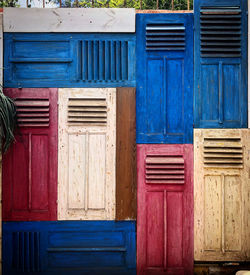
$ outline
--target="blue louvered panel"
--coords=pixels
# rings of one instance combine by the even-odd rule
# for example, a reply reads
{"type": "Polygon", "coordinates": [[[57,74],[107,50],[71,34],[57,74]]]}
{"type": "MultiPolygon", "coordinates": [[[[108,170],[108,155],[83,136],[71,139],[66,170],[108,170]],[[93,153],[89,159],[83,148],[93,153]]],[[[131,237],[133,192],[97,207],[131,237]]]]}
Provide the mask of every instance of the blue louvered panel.
{"type": "Polygon", "coordinates": [[[124,222],[102,221],[98,222],[86,221],[63,221],[61,222],[7,222],[3,223],[3,275],[26,274],[57,274],[64,275],[68,274],[72,275],[81,274],[109,274],[113,275],[122,274],[136,274],[135,222],[124,222]]]}
{"type": "Polygon", "coordinates": [[[176,144],[185,143],[192,143],[193,115],[193,14],[137,14],[136,20],[137,48],[137,91],[136,95],[137,103],[136,111],[137,123],[137,143],[172,143],[176,144]]]}
{"type": "Polygon", "coordinates": [[[5,87],[112,87],[135,86],[135,35],[131,34],[56,34],[37,33],[27,34],[18,33],[14,34],[10,33],[5,33],[4,41],[4,81],[5,87]]]}
{"type": "Polygon", "coordinates": [[[243,0],[221,0],[217,1],[213,0],[195,0],[195,7],[195,74],[194,105],[195,127],[200,128],[243,128],[247,127],[247,35],[247,2],[243,0]]]}

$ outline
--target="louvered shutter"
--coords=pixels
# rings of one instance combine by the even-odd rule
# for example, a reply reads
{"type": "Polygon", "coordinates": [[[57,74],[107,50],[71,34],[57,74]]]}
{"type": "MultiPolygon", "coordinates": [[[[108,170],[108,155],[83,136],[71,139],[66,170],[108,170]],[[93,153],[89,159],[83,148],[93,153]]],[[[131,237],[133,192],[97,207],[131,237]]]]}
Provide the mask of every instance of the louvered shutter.
{"type": "Polygon", "coordinates": [[[193,145],[137,145],[137,165],[138,185],[137,225],[137,274],[193,274],[193,145]]]}
{"type": "Polygon", "coordinates": [[[59,155],[58,216],[60,220],[104,220],[114,219],[115,215],[115,148],[116,114],[115,89],[93,89],[59,89],[59,155]]]}
{"type": "Polygon", "coordinates": [[[3,157],[3,220],[8,221],[17,221],[22,220],[26,221],[45,220],[55,220],[57,215],[57,133],[57,89],[30,89],[5,89],[5,94],[14,99],[17,107],[18,127],[16,131],[16,141],[7,154],[3,157]]]}
{"type": "Polygon", "coordinates": [[[101,33],[97,35],[92,33],[84,34],[70,33],[56,33],[52,34],[48,33],[5,33],[4,41],[5,51],[4,60],[5,64],[4,77],[4,83],[5,87],[124,87],[135,87],[135,34],[107,34],[101,33]]]}
{"type": "Polygon", "coordinates": [[[113,221],[61,221],[59,222],[5,222],[3,225],[3,274],[13,275],[22,274],[58,274],[62,275],[75,274],[105,274],[116,275],[120,274],[129,275],[136,275],[136,245],[135,222],[131,221],[125,221],[121,222],[113,221]]]}
{"type": "Polygon", "coordinates": [[[250,243],[249,239],[250,233],[249,218],[250,208],[249,199],[250,195],[249,190],[249,131],[236,129],[220,130],[201,130],[195,129],[194,142],[194,178],[195,200],[195,260],[200,261],[245,261],[250,259],[250,243]]]}
{"type": "Polygon", "coordinates": [[[137,70],[136,74],[137,84],[137,112],[136,116],[137,122],[137,143],[173,143],[175,144],[192,142],[193,115],[193,102],[192,104],[193,93],[193,14],[137,14],[137,28],[136,32],[137,38],[137,70]]]}
{"type": "Polygon", "coordinates": [[[200,128],[247,128],[247,35],[247,1],[242,0],[224,1],[217,1],[203,0],[194,2],[195,30],[195,87],[194,91],[195,99],[194,103],[195,117],[195,127],[200,128]]]}

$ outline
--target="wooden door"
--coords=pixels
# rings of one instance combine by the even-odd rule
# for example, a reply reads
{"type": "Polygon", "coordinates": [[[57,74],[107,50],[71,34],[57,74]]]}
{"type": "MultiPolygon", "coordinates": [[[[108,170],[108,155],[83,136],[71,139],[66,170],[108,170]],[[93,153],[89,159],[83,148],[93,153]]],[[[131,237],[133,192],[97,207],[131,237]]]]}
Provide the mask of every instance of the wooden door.
{"type": "Polygon", "coordinates": [[[194,114],[195,128],[247,128],[247,28],[247,0],[201,0],[194,2],[195,34],[195,65],[194,114]]]}
{"type": "Polygon", "coordinates": [[[136,32],[137,38],[137,71],[136,75],[137,81],[137,90],[136,94],[137,106],[137,143],[168,143],[175,144],[192,143],[193,133],[193,32],[193,14],[171,14],[137,14],[136,21],[137,28],[136,32]]]}
{"type": "Polygon", "coordinates": [[[58,185],[58,220],[107,220],[114,219],[115,215],[115,184],[116,124],[116,89],[90,89],[59,89],[59,165],[58,176],[59,180],[58,185]]]}
{"type": "Polygon", "coordinates": [[[157,275],[162,274],[193,274],[193,145],[137,145],[137,152],[138,191],[137,226],[137,274],[153,274],[157,275]]]}
{"type": "Polygon", "coordinates": [[[194,165],[195,223],[195,260],[204,261],[244,261],[250,259],[250,228],[249,224],[250,214],[250,191],[249,187],[250,151],[249,142],[250,134],[248,130],[231,129],[225,130],[201,130],[195,129],[194,142],[194,165]]]}
{"type": "Polygon", "coordinates": [[[3,221],[23,221],[56,220],[57,214],[57,135],[58,128],[57,117],[57,89],[28,89],[5,89],[5,94],[14,99],[17,107],[18,121],[19,126],[16,131],[16,141],[7,154],[3,155],[3,221]]]}

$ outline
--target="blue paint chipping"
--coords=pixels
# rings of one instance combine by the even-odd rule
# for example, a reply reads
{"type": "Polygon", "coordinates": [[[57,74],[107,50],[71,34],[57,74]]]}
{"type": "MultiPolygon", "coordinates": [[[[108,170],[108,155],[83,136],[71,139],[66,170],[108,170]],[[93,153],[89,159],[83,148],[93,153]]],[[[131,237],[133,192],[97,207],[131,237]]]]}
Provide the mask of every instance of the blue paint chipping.
{"type": "Polygon", "coordinates": [[[3,222],[3,275],[30,274],[44,274],[48,275],[53,274],[68,275],[90,274],[97,275],[101,274],[114,275],[136,275],[136,265],[135,222],[95,221],[60,221],[56,222],[3,222]]]}
{"type": "Polygon", "coordinates": [[[5,87],[31,87],[29,88],[38,87],[42,88],[53,87],[131,87],[135,87],[135,34],[67,34],[69,33],[61,34],[57,33],[53,34],[45,33],[4,33],[4,83],[5,87]]]}
{"type": "Polygon", "coordinates": [[[136,19],[136,25],[137,45],[136,49],[137,61],[137,69],[136,74],[137,86],[136,106],[137,126],[137,143],[164,143],[175,144],[192,143],[193,137],[193,14],[137,14],[136,19]]]}
{"type": "Polygon", "coordinates": [[[194,3],[195,37],[195,51],[194,62],[195,74],[194,93],[194,120],[196,128],[247,128],[247,32],[247,1],[243,0],[196,0],[194,3]],[[231,12],[231,14],[220,14],[221,11],[231,12]]]}

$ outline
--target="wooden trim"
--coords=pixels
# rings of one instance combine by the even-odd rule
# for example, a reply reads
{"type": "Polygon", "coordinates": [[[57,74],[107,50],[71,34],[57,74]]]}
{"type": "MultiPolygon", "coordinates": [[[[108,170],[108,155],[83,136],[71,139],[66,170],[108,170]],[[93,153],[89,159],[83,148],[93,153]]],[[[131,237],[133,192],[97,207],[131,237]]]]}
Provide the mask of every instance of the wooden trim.
{"type": "Polygon", "coordinates": [[[136,174],[136,114],[135,116],[136,109],[135,88],[117,88],[117,114],[116,123],[117,127],[116,132],[116,145],[117,143],[116,152],[116,220],[130,220],[136,219],[136,181],[137,183],[136,174]]]}
{"type": "Polygon", "coordinates": [[[93,8],[89,9],[81,8],[62,8],[64,9],[56,8],[51,9],[35,8],[31,9],[23,8],[4,8],[4,32],[79,32],[99,32],[104,33],[108,32],[111,33],[115,32],[120,33],[131,33],[135,32],[135,10],[133,9],[93,8]]]}
{"type": "Polygon", "coordinates": [[[170,14],[175,13],[193,13],[193,10],[175,10],[177,11],[171,10],[138,10],[134,11],[137,13],[148,14],[153,13],[151,14],[157,13],[155,14],[160,13],[158,14],[165,13],[172,13],[170,14]]]}

